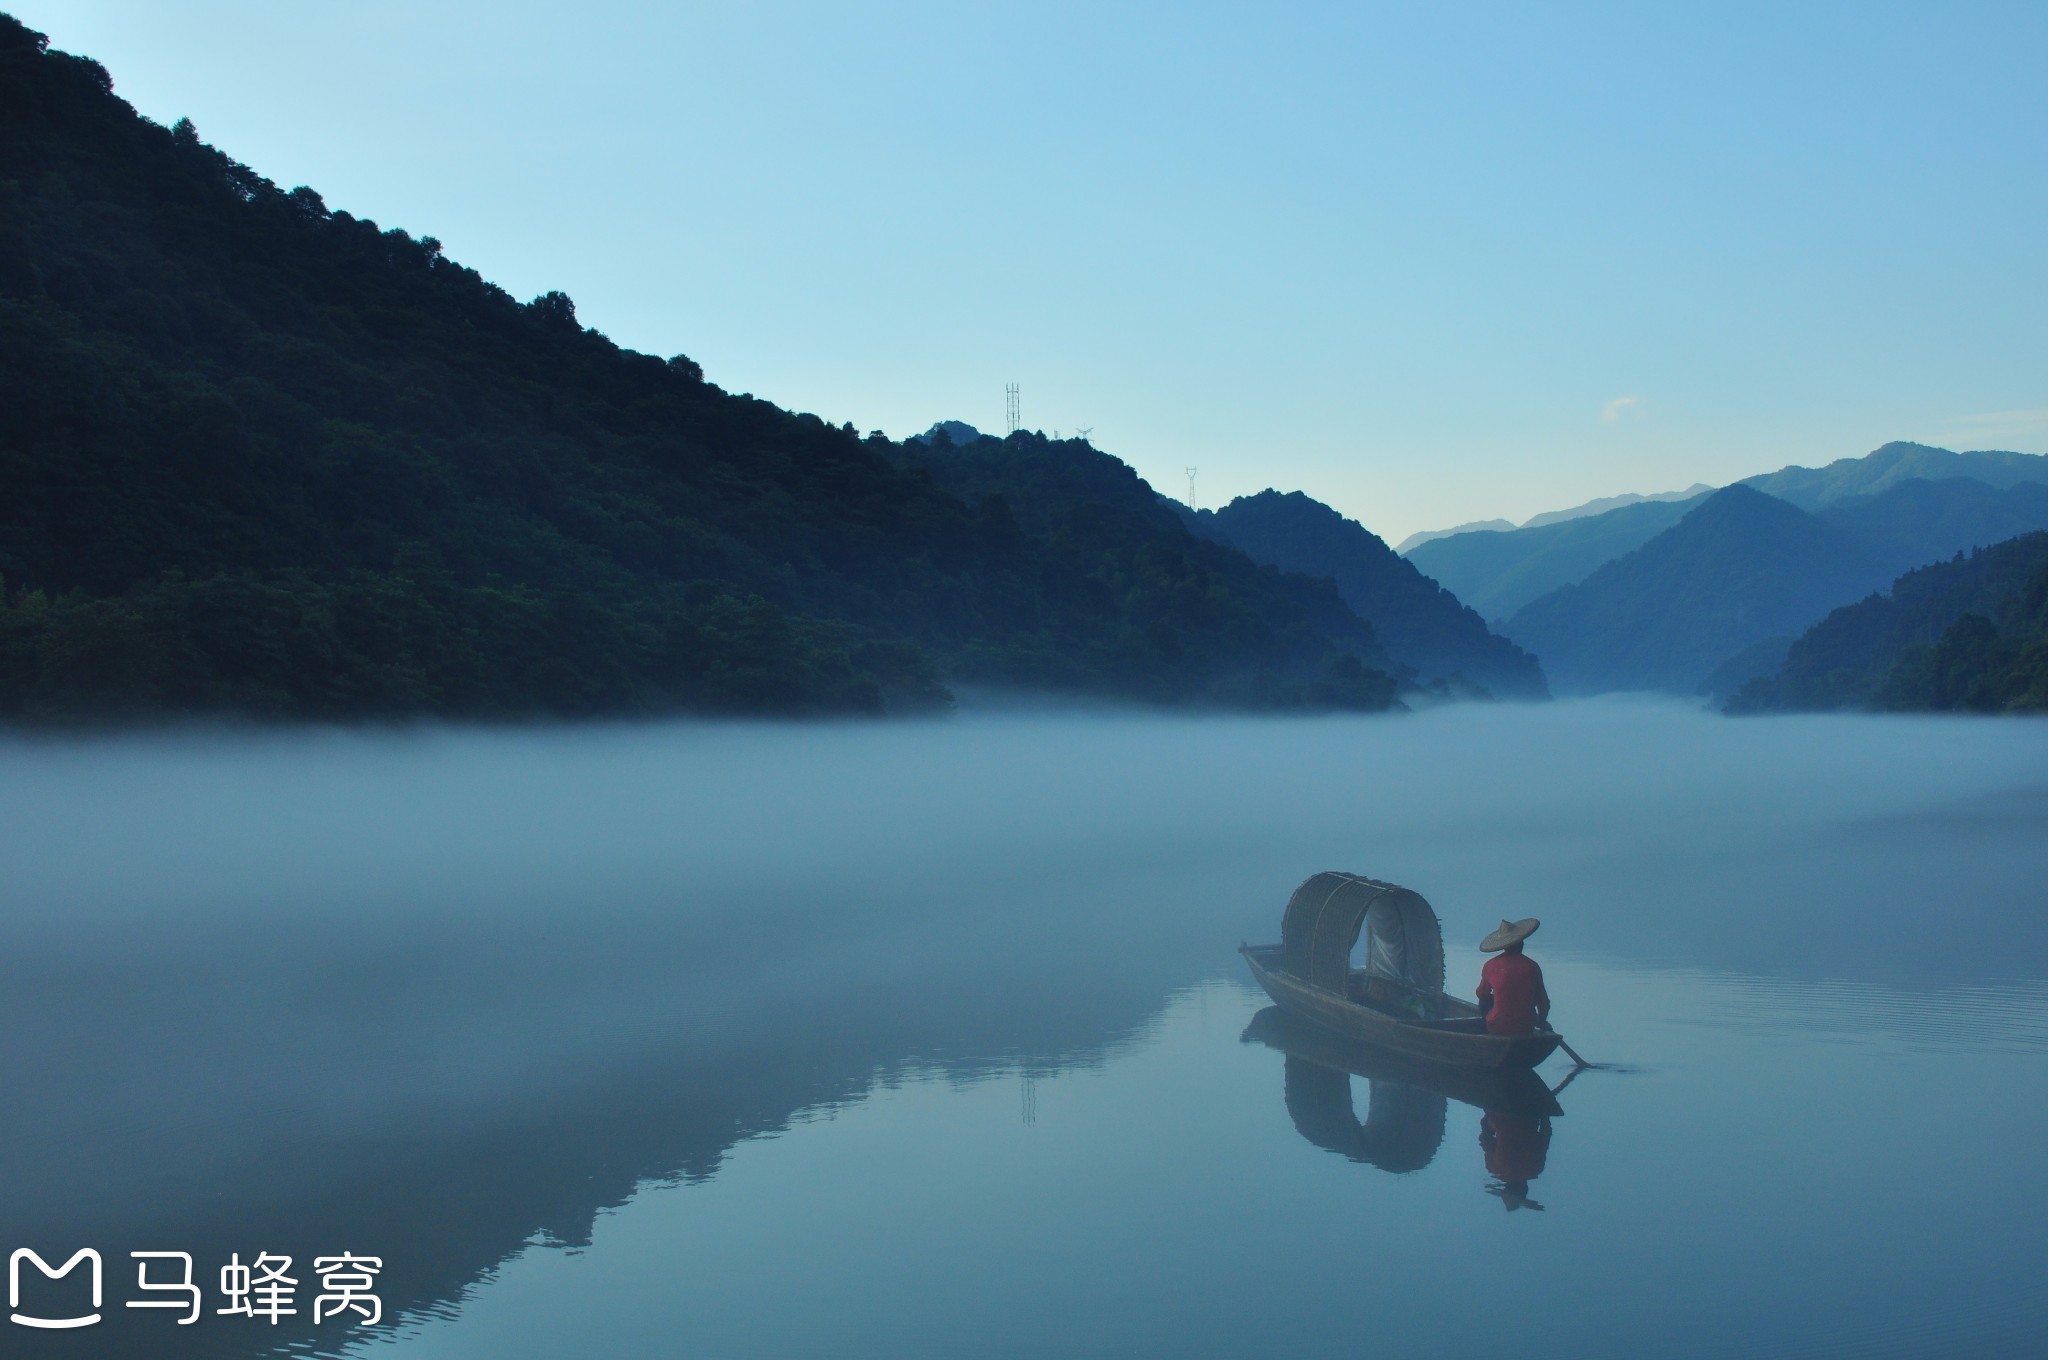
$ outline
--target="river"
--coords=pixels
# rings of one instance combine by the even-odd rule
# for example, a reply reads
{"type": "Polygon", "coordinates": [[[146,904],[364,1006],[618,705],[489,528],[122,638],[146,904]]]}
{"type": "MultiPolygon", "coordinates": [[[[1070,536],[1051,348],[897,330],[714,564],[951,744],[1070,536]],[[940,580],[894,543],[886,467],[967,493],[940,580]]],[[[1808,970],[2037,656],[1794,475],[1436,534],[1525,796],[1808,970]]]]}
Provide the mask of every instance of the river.
{"type": "MultiPolygon", "coordinates": [[[[2032,1349],[2044,1323],[2039,1207],[2048,1201],[2048,723],[1864,717],[1726,719],[1670,703],[1598,701],[1312,721],[1007,712],[910,723],[184,733],[1,743],[0,1224],[53,1264],[88,1246],[105,1261],[103,1321],[71,1332],[5,1327],[12,1350],[33,1355],[470,1357],[1341,1356],[1394,1345],[1446,1356],[1914,1356],[2032,1349]],[[1289,1054],[1234,948],[1277,936],[1280,907],[1301,878],[1334,867],[1415,887],[1442,916],[1453,989],[1476,980],[1479,937],[1502,917],[1534,916],[1559,1028],[1594,1061],[1535,1115],[1289,1054]],[[295,1314],[223,1315],[222,1265],[291,1255],[295,1314]],[[319,1257],[376,1257],[377,1325],[313,1316],[319,1257]],[[138,1308],[137,1250],[189,1253],[204,1316],[138,1308]]],[[[80,1275],[25,1281],[30,1307],[85,1310],[80,1275]]]]}

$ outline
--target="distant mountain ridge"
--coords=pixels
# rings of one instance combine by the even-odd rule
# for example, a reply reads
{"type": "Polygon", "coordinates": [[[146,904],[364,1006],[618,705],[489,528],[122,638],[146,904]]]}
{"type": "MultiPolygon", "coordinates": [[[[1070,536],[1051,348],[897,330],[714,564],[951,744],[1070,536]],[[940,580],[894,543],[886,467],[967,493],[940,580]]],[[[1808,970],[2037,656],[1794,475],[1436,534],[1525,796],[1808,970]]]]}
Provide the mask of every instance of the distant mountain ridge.
{"type": "Polygon", "coordinates": [[[2048,526],[2048,485],[2022,482],[2000,489],[1966,478],[1895,481],[1878,493],[1842,497],[1813,514],[1741,483],[1715,493],[1644,545],[1519,610],[1502,631],[1538,655],[1560,693],[1643,688],[1691,695],[1706,686],[1732,688],[1759,672],[1775,669],[1789,641],[1836,608],[1876,590],[1912,567],[2048,526]]]}
{"type": "Polygon", "coordinates": [[[1518,527],[1513,521],[1500,518],[1468,522],[1441,530],[1423,531],[1409,535],[1393,550],[1404,556],[1422,544],[1460,535],[1479,532],[1502,532],[1511,531],[1518,527]]]}
{"type": "Polygon", "coordinates": [[[1559,694],[1642,689],[1690,694],[1722,660],[1763,637],[1800,630],[1836,603],[1855,598],[1884,574],[1875,554],[1843,530],[1751,488],[1735,486],[1716,492],[1643,546],[1597,569],[1581,583],[1560,588],[1520,609],[1505,625],[1508,635],[1539,656],[1559,694]]]}
{"type": "Polygon", "coordinates": [[[1548,525],[1601,514],[1630,505],[1648,502],[1688,502],[1715,489],[1704,483],[1696,483],[1682,490],[1647,494],[1627,493],[1595,499],[1565,510],[1542,513],[1523,521],[1521,528],[1539,528],[1548,525]]]}
{"type": "Polygon", "coordinates": [[[1521,528],[1536,528],[1594,515],[1646,501],[1687,501],[1714,489],[1705,483],[1697,483],[1685,490],[1650,494],[1626,493],[1598,498],[1563,510],[1539,513],[1517,524],[1504,518],[1466,523],[1448,529],[1415,533],[1403,540],[1395,550],[1404,556],[1424,543],[1473,532],[1508,532],[1521,528]]]}
{"type": "MultiPolygon", "coordinates": [[[[1490,620],[1500,621],[1551,590],[1584,580],[1599,566],[1637,548],[1681,516],[1645,508],[1646,498],[1612,510],[1592,511],[1599,501],[1569,513],[1572,519],[1540,524],[1541,515],[1520,529],[1471,529],[1425,542],[1413,537],[1402,551],[1490,620]]],[[[1907,442],[1893,442],[1859,458],[1841,459],[1820,469],[1791,466],[1745,479],[1741,483],[1813,512],[1856,497],[1876,495],[1909,481],[1941,482],[1966,478],[2001,491],[2022,484],[2048,484],[2048,456],[1996,451],[1956,452],[1907,442]]]]}
{"type": "Polygon", "coordinates": [[[1407,555],[1408,559],[1490,620],[1504,620],[1529,603],[1563,586],[1580,582],[1599,567],[1642,545],[1682,519],[1693,502],[1645,500],[1598,514],[1527,529],[1463,534],[1425,544],[1407,555]]]}
{"type": "Polygon", "coordinates": [[[1298,491],[1285,494],[1270,490],[1236,499],[1216,512],[1172,504],[1194,533],[1233,547],[1255,560],[1288,571],[1333,579],[1342,598],[1359,616],[1371,622],[1384,647],[1397,662],[1415,669],[1423,680],[1465,678],[1504,698],[1548,698],[1548,688],[1538,661],[1511,642],[1491,632],[1482,618],[1356,521],[1298,491]]]}
{"type": "Polygon", "coordinates": [[[2048,527],[2048,483],[2022,480],[1999,488],[1969,477],[1950,477],[1935,481],[1916,479],[1887,482],[1881,491],[1835,498],[1817,512],[1822,519],[1840,525],[1874,547],[1897,573],[2048,527]]]}
{"type": "Polygon", "coordinates": [[[1851,496],[1876,494],[1908,480],[1938,481],[1965,477],[2001,489],[2022,483],[2048,483],[2048,456],[1995,450],[1960,452],[1897,440],[1859,458],[1843,458],[1820,468],[1793,466],[1744,479],[1742,483],[1812,512],[1851,496]]]}

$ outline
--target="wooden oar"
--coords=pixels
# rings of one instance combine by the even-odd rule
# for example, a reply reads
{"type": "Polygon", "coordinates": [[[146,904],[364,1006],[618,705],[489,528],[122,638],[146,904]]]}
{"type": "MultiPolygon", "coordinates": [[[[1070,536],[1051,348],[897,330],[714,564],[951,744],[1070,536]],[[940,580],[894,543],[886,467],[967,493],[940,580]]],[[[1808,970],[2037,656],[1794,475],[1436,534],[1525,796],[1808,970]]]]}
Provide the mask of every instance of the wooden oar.
{"type": "MultiPolygon", "coordinates": [[[[1559,1046],[1574,1062],[1581,1069],[1596,1068],[1601,1065],[1590,1063],[1580,1055],[1559,1035],[1559,1046]]],[[[1547,1032],[1557,1033],[1547,1022],[1543,1022],[1542,1026],[1547,1032]]]]}

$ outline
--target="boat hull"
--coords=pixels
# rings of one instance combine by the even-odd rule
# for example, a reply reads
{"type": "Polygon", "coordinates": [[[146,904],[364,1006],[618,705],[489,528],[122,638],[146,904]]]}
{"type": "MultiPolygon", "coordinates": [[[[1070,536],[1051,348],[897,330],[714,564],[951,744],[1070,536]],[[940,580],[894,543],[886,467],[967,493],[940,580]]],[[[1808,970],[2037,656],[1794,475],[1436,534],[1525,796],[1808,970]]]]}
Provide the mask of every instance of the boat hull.
{"type": "MultiPolygon", "coordinates": [[[[1389,1015],[1309,982],[1278,966],[1279,946],[1245,946],[1240,949],[1257,981],[1276,1004],[1294,1016],[1356,1042],[1368,1044],[1423,1062],[1481,1070],[1527,1070],[1539,1064],[1557,1050],[1562,1037],[1552,1031],[1513,1036],[1460,1032],[1389,1015]]],[[[1476,1017],[1476,1008],[1452,1001],[1446,1006],[1476,1017]]]]}
{"type": "Polygon", "coordinates": [[[1375,1083],[1391,1083],[1431,1091],[1483,1111],[1503,1111],[1516,1114],[1559,1116],[1564,1112],[1552,1090],[1536,1072],[1523,1068],[1479,1068],[1426,1061],[1390,1051],[1381,1046],[1351,1041],[1320,1025],[1311,1024],[1275,1004],[1256,1012],[1241,1037],[1242,1042],[1260,1044],[1290,1057],[1375,1083]]]}

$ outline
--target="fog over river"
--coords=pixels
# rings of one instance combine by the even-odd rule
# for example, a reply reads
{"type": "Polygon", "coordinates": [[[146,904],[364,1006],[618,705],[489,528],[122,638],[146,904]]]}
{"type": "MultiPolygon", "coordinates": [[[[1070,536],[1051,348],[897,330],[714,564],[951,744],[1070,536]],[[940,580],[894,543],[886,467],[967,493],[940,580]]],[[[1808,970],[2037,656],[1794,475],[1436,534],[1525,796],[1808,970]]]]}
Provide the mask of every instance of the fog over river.
{"type": "Polygon", "coordinates": [[[1010,713],[907,723],[204,734],[0,741],[1,1247],[106,1258],[106,1320],[76,1333],[6,1328],[9,1353],[42,1355],[685,1356],[1342,1356],[1395,1345],[1444,1356],[1946,1355],[2038,1345],[2048,1158],[2048,722],[1852,717],[1729,720],[1678,705],[1611,701],[1303,721],[1010,713]],[[1534,915],[1559,1027],[1586,1057],[1617,1063],[1559,1091],[1522,1211],[1509,1212],[1475,1102],[1309,1061],[1275,1038],[1234,946],[1275,938],[1287,893],[1320,869],[1364,872],[1423,892],[1443,919],[1452,991],[1470,993],[1482,935],[1501,918],[1534,915]],[[276,1326],[219,1314],[218,1267],[268,1251],[297,1259],[301,1311],[276,1326]],[[346,1251],[383,1258],[378,1327],[310,1320],[312,1258],[346,1251]],[[200,1324],[133,1310],[135,1250],[190,1251],[209,1298],[200,1324]]]}

